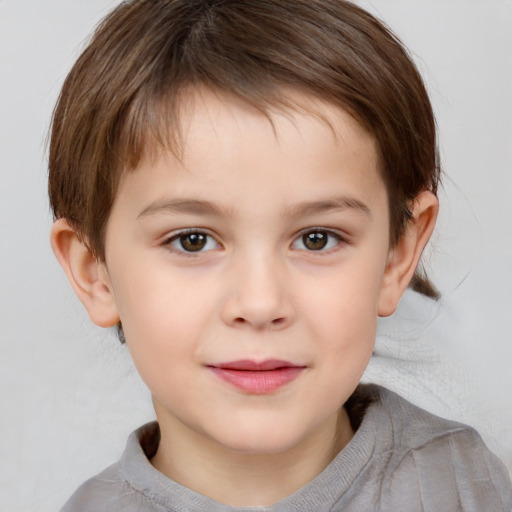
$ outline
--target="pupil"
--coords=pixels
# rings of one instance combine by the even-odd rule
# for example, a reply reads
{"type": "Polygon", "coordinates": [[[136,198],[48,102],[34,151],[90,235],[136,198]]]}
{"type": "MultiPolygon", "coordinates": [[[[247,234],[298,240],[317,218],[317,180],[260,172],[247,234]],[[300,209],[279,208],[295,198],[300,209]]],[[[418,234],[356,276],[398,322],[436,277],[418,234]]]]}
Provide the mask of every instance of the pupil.
{"type": "Polygon", "coordinates": [[[188,234],[180,237],[180,243],[185,250],[192,252],[201,250],[205,246],[207,238],[206,235],[199,233],[188,234]]]}
{"type": "Polygon", "coordinates": [[[327,234],[322,232],[314,232],[305,234],[302,238],[304,245],[311,250],[320,250],[324,248],[327,244],[328,238],[327,234]]]}

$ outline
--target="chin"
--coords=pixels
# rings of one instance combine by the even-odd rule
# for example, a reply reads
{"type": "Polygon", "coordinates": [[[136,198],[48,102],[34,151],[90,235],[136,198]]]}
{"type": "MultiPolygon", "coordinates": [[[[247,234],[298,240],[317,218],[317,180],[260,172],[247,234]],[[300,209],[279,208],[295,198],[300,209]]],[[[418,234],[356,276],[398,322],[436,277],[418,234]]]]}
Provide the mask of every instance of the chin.
{"type": "Polygon", "coordinates": [[[227,449],[240,454],[251,455],[266,455],[283,453],[292,449],[302,441],[304,437],[297,432],[292,432],[287,426],[283,426],[276,428],[275,423],[270,422],[256,427],[255,423],[245,428],[241,426],[234,431],[215,438],[216,440],[227,449]]]}

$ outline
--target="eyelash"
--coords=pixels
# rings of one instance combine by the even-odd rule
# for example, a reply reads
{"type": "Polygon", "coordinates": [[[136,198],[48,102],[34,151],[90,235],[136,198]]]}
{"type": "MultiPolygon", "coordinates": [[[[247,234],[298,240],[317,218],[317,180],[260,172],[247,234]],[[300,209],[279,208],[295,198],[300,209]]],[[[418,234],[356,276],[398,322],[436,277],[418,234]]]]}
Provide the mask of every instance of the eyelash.
{"type": "MultiPolygon", "coordinates": [[[[329,253],[332,251],[337,249],[342,243],[346,243],[346,241],[339,233],[325,228],[317,227],[313,227],[302,231],[295,239],[292,245],[292,247],[298,243],[302,243],[304,247],[297,250],[303,250],[312,253],[329,253]],[[326,246],[321,247],[317,249],[309,249],[305,247],[306,241],[306,237],[309,235],[321,235],[326,236],[325,243],[326,246]]],[[[311,237],[309,240],[314,241],[311,237]]]]}
{"type": "Polygon", "coordinates": [[[171,248],[175,252],[189,256],[195,256],[203,252],[204,247],[208,245],[212,239],[215,243],[215,247],[208,248],[207,251],[221,247],[214,237],[205,231],[197,229],[191,229],[187,230],[184,230],[174,234],[165,240],[163,244],[164,245],[171,248]],[[183,240],[187,237],[191,237],[195,235],[201,237],[205,237],[206,239],[205,245],[196,251],[187,250],[183,245],[183,240]],[[181,248],[173,245],[174,243],[179,244],[181,248]]]}
{"type": "MultiPolygon", "coordinates": [[[[201,253],[210,251],[216,248],[220,248],[221,244],[217,242],[213,236],[205,231],[197,229],[190,229],[181,231],[172,235],[164,241],[163,245],[171,248],[174,252],[188,256],[195,256],[201,253]],[[203,246],[199,247],[197,251],[186,249],[183,244],[185,239],[189,236],[189,239],[194,236],[206,239],[203,246]],[[214,247],[207,247],[212,244],[212,240],[214,243],[214,247]]],[[[291,249],[314,253],[327,253],[337,249],[339,245],[347,241],[339,234],[331,230],[324,228],[317,228],[315,227],[304,230],[296,237],[291,245],[291,249]],[[321,246],[316,249],[306,248],[307,241],[306,237],[310,235],[309,242],[320,242],[320,246],[324,241],[312,239],[316,235],[325,236],[325,245],[321,246]],[[297,244],[302,244],[302,247],[296,247],[297,244]]],[[[193,244],[201,241],[196,240],[193,244]]]]}

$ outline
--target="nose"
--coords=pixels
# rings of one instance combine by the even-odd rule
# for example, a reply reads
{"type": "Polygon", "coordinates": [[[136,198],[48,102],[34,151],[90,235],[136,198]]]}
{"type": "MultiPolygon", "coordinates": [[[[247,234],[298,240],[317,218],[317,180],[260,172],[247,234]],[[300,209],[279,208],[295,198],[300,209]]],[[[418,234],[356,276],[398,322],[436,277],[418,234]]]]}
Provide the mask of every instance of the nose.
{"type": "Polygon", "coordinates": [[[288,282],[286,269],[275,259],[261,255],[254,255],[250,258],[244,258],[229,269],[228,288],[222,308],[222,318],[225,323],[233,327],[246,327],[261,331],[272,330],[280,330],[289,326],[294,321],[295,313],[290,297],[291,293],[288,282]]]}

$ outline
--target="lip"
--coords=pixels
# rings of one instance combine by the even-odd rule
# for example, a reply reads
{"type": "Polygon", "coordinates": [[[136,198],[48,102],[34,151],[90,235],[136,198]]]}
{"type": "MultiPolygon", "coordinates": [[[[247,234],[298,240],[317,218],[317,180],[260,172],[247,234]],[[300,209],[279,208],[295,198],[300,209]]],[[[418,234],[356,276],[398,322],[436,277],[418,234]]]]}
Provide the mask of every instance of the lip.
{"type": "Polygon", "coordinates": [[[292,363],[284,360],[269,359],[264,361],[242,360],[226,362],[207,366],[214,374],[233,386],[246,393],[259,395],[272,393],[296,379],[307,367],[292,363]]]}

